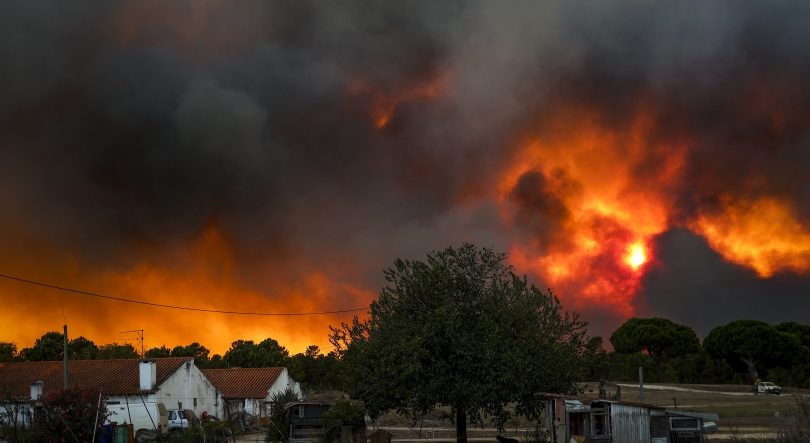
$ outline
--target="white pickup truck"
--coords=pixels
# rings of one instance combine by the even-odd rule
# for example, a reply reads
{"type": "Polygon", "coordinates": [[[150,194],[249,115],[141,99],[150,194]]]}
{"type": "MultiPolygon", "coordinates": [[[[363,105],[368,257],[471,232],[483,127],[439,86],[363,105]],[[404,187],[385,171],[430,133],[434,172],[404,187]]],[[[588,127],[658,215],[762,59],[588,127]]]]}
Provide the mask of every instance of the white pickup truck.
{"type": "Polygon", "coordinates": [[[771,382],[763,382],[759,381],[754,389],[754,393],[758,395],[759,394],[773,394],[780,395],[781,391],[780,387],[771,382]]]}

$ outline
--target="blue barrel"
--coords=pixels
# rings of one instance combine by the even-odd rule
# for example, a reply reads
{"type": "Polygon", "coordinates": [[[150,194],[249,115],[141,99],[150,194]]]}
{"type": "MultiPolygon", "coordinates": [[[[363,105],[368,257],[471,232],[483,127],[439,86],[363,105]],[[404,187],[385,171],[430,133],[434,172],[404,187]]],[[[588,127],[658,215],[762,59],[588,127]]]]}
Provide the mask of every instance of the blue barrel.
{"type": "Polygon", "coordinates": [[[102,425],[99,430],[100,434],[99,435],[99,443],[113,443],[113,425],[102,425]]]}

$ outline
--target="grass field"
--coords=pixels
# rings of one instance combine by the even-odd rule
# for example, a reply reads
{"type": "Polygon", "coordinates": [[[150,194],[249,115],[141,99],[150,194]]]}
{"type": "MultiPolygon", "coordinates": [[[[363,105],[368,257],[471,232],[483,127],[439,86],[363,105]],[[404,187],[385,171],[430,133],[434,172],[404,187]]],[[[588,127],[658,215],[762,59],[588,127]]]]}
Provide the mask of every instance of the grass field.
{"type": "MultiPolygon", "coordinates": [[[[720,432],[709,435],[709,441],[721,443],[729,441],[730,432],[733,428],[743,435],[762,437],[769,434],[779,415],[783,415],[792,409],[796,396],[810,396],[810,390],[784,389],[782,395],[754,395],[748,385],[723,385],[656,384],[645,386],[644,394],[645,403],[666,408],[719,414],[720,419],[717,423],[720,432]]],[[[381,425],[393,433],[396,441],[455,441],[455,428],[438,410],[419,420],[413,426],[411,418],[388,414],[382,417],[381,425]]],[[[495,441],[496,430],[489,425],[483,429],[468,427],[468,436],[471,441],[495,441]]],[[[518,419],[509,423],[503,435],[520,438],[535,424],[518,419]]],[[[639,403],[639,390],[638,385],[623,384],[621,400],[639,403]]],[[[582,385],[585,397],[598,398],[597,383],[587,383],[582,385]]]]}

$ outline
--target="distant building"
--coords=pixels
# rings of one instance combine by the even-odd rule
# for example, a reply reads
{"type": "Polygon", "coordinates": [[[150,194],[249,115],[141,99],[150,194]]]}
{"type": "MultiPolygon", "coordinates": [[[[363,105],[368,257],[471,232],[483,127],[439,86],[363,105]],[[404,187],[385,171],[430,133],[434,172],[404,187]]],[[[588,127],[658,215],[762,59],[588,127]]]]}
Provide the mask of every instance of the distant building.
{"type": "MultiPolygon", "coordinates": [[[[107,405],[111,414],[110,421],[125,422],[127,417],[118,416],[121,411],[126,410],[123,405],[161,402],[169,409],[191,409],[199,416],[204,411],[215,411],[217,407],[217,391],[194,364],[193,358],[174,358],[101,360],[69,360],[69,388],[101,389],[103,395],[108,398],[107,405]]],[[[0,394],[24,402],[35,402],[43,395],[63,390],[63,361],[44,361],[40,362],[22,362],[0,363],[0,394]]]]}
{"type": "Polygon", "coordinates": [[[268,405],[273,395],[290,388],[301,397],[303,396],[299,383],[295,381],[289,376],[287,368],[281,367],[273,367],[271,368],[204,369],[200,370],[214,386],[221,400],[216,415],[221,418],[227,418],[227,412],[231,413],[244,412],[262,418],[268,417],[268,405]]]}
{"type": "Polygon", "coordinates": [[[719,421],[717,414],[671,410],[646,404],[604,399],[593,399],[555,394],[540,393],[535,395],[545,400],[546,427],[551,437],[551,443],[568,443],[572,441],[603,443],[703,443],[706,420],[719,421]]]}

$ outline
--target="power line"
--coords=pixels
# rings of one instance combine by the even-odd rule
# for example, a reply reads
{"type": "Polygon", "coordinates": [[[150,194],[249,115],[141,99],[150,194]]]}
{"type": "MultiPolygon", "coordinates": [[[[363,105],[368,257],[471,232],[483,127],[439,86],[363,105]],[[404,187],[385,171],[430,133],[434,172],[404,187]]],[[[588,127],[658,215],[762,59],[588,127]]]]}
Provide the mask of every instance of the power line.
{"type": "Polygon", "coordinates": [[[368,308],[361,308],[331,311],[294,313],[268,313],[218,310],[168,305],[136,300],[115,297],[57,286],[16,277],[0,274],[0,277],[21,282],[64,291],[117,301],[164,308],[220,314],[237,315],[276,316],[294,316],[321,315],[354,312],[366,310],[368,308]]]}

